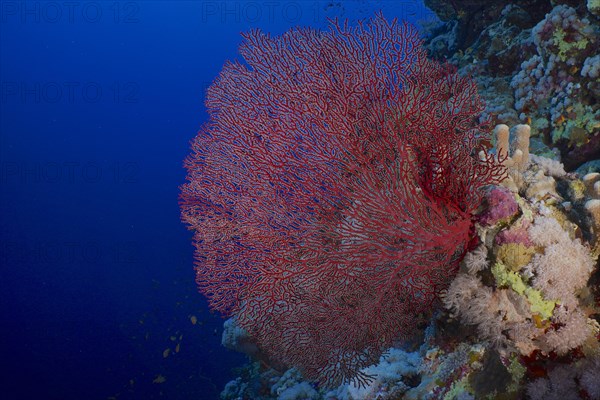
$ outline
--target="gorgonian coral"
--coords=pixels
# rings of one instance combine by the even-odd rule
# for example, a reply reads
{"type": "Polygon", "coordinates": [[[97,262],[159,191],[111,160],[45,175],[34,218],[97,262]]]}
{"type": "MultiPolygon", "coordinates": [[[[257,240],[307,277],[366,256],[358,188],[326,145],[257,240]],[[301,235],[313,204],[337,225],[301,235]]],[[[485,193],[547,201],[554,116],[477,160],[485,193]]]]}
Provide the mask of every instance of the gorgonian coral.
{"type": "Polygon", "coordinates": [[[499,182],[505,171],[483,147],[489,141],[487,127],[477,122],[483,107],[472,80],[457,75],[451,67],[427,60],[416,29],[405,23],[389,22],[380,14],[368,24],[350,27],[333,22],[328,32],[296,28],[276,38],[254,30],[245,35],[240,51],[246,62],[229,62],[208,91],[207,105],[211,119],[192,142],[192,153],[186,161],[188,176],[181,195],[182,220],[195,232],[197,282],[214,310],[236,317],[237,323],[248,331],[268,357],[299,368],[306,377],[327,384],[368,379],[359,369],[374,363],[395,338],[409,336],[454,276],[471,238],[471,214],[480,204],[483,186],[499,182]]]}

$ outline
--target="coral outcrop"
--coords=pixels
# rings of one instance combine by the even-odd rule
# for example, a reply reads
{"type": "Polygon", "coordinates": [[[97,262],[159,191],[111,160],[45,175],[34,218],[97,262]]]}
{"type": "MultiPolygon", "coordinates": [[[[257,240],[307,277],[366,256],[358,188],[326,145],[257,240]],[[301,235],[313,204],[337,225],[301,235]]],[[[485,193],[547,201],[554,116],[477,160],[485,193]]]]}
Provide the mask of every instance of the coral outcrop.
{"type": "Polygon", "coordinates": [[[471,74],[477,79],[480,92],[487,102],[487,112],[494,122],[512,125],[523,123],[531,125],[532,147],[549,146],[558,150],[565,168],[570,171],[589,161],[600,159],[600,53],[600,23],[595,2],[564,2],[550,8],[550,2],[540,2],[535,9],[532,2],[499,3],[495,2],[475,7],[475,2],[457,1],[452,3],[458,12],[442,12],[442,19],[450,18],[433,32],[428,40],[430,52],[434,56],[448,59],[459,67],[462,72],[471,74]],[[479,28],[477,23],[468,23],[459,16],[472,13],[491,13],[495,19],[479,28]],[[461,42],[459,38],[461,29],[473,30],[474,39],[461,42]],[[454,43],[450,48],[439,45],[443,43],[454,43]]]}
{"type": "Polygon", "coordinates": [[[421,346],[404,342],[402,348],[392,348],[381,357],[378,363],[363,370],[373,378],[367,385],[346,384],[332,389],[314,387],[309,397],[303,397],[304,379],[292,370],[284,372],[256,367],[251,381],[232,381],[222,399],[238,398],[229,393],[241,393],[252,398],[275,399],[273,394],[261,397],[252,391],[269,376],[271,394],[278,387],[290,387],[299,393],[295,399],[335,400],[392,399],[600,399],[600,382],[595,378],[600,370],[600,294],[597,290],[599,245],[598,222],[600,199],[600,173],[591,173],[584,176],[566,172],[559,161],[530,153],[528,140],[529,126],[521,125],[512,128],[502,125],[495,128],[496,158],[507,167],[507,177],[500,186],[489,186],[475,225],[479,244],[464,256],[459,273],[443,296],[446,311],[438,313],[427,328],[421,346]],[[277,382],[288,381],[291,375],[296,379],[283,386],[277,382]]]}

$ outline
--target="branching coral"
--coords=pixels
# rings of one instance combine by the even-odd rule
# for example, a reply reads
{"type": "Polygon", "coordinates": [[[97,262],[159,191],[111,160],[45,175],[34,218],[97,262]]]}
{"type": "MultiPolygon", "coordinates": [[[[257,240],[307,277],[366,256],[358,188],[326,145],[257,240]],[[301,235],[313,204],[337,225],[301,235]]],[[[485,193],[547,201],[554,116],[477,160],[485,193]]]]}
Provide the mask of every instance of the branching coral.
{"type": "Polygon", "coordinates": [[[308,378],[329,386],[352,379],[365,384],[369,379],[361,369],[377,361],[382,352],[398,338],[413,335],[415,326],[437,305],[439,292],[447,287],[472,239],[473,214],[480,205],[484,187],[502,180],[504,169],[487,150],[489,131],[485,123],[476,122],[483,108],[472,80],[458,75],[452,67],[428,60],[416,30],[409,25],[386,20],[379,14],[369,23],[354,28],[334,22],[328,32],[297,28],[277,38],[252,30],[240,50],[247,63],[229,63],[209,90],[207,102],[211,119],[192,143],[193,152],[186,162],[189,182],[182,187],[182,218],[195,233],[197,282],[212,308],[235,318],[269,357],[298,368],[308,378]]]}

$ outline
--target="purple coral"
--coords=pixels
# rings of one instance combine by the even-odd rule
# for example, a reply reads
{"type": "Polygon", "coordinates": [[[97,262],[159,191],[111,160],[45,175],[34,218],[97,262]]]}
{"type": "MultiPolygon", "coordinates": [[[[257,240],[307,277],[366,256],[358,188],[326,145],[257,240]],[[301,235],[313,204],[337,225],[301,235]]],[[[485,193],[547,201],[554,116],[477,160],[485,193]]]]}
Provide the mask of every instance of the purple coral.
{"type": "Polygon", "coordinates": [[[519,207],[512,193],[508,189],[501,187],[495,187],[489,191],[486,197],[486,201],[488,205],[487,209],[480,217],[480,223],[484,225],[493,225],[503,220],[507,220],[513,216],[518,212],[519,207]]]}
{"type": "Polygon", "coordinates": [[[528,220],[523,220],[508,229],[502,231],[497,234],[495,238],[495,243],[500,246],[501,245],[511,243],[519,243],[524,245],[528,247],[532,247],[533,243],[529,237],[528,230],[531,225],[528,220]]]}

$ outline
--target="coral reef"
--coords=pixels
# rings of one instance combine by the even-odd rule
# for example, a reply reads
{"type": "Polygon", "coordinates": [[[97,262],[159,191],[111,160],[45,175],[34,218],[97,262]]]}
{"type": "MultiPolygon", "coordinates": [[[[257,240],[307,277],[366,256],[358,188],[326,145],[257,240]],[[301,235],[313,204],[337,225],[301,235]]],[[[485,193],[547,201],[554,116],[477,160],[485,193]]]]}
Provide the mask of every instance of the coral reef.
{"type": "MultiPolygon", "coordinates": [[[[520,210],[511,214],[511,219],[501,219],[491,226],[486,215],[494,212],[486,209],[482,214],[482,223],[476,226],[482,245],[464,258],[461,270],[444,297],[445,306],[461,321],[476,328],[478,338],[486,341],[504,360],[517,359],[527,368],[542,368],[546,377],[535,379],[532,373],[524,374],[531,379],[526,391],[530,399],[577,398],[598,398],[600,382],[587,378],[591,367],[596,369],[600,359],[598,312],[598,301],[587,287],[594,271],[598,271],[598,243],[596,205],[599,197],[595,184],[600,181],[600,174],[589,174],[583,177],[566,173],[558,162],[544,157],[532,155],[525,169],[516,164],[510,165],[507,178],[502,185],[510,189],[520,210]]],[[[506,158],[506,126],[496,127],[498,158],[506,158]]],[[[499,208],[499,214],[505,207],[489,201],[486,207],[499,208]]]]}
{"type": "Polygon", "coordinates": [[[443,12],[448,21],[430,32],[428,47],[432,55],[447,59],[458,66],[462,73],[471,74],[478,82],[479,91],[487,102],[486,112],[495,123],[514,125],[520,123],[531,124],[531,134],[535,139],[534,147],[546,145],[558,149],[566,169],[570,172],[585,162],[600,158],[600,89],[599,70],[600,26],[595,2],[567,2],[551,7],[550,2],[526,2],[477,4],[467,1],[451,2],[458,11],[454,13],[443,12]],[[488,24],[469,23],[460,18],[461,13],[468,16],[474,13],[491,14],[488,24]],[[457,37],[462,29],[472,29],[474,38],[466,42],[457,37]],[[440,43],[462,43],[440,50],[440,43]]]}
{"type": "MultiPolygon", "coordinates": [[[[505,0],[490,2],[485,2],[469,0],[455,0],[451,1],[431,0],[425,0],[425,5],[437,14],[440,19],[446,22],[457,21],[456,44],[454,50],[459,50],[463,51],[473,44],[479,38],[482,31],[499,20],[506,7],[511,7],[513,2],[509,0],[505,0]]],[[[546,13],[550,11],[552,7],[548,0],[524,0],[519,2],[519,8],[524,11],[518,13],[514,13],[508,23],[525,28],[530,27],[546,13]]]]}
{"type": "MultiPolygon", "coordinates": [[[[309,133],[311,143],[302,144],[304,134],[267,143],[257,151],[270,167],[256,169],[259,175],[244,174],[261,192],[248,191],[244,182],[234,178],[233,188],[260,202],[287,193],[300,199],[300,205],[275,203],[286,212],[269,214],[276,221],[264,223],[299,250],[306,242],[323,248],[315,253],[266,251],[260,240],[241,246],[242,264],[230,269],[236,278],[259,253],[262,264],[253,273],[273,268],[280,273],[275,287],[270,318],[258,322],[281,334],[265,333],[250,322],[257,314],[246,310],[263,309],[266,285],[257,299],[240,295],[241,304],[227,306],[243,317],[228,321],[223,344],[250,355],[254,361],[222,392],[221,399],[312,399],[316,400],[413,399],[561,399],[600,400],[600,39],[600,4],[599,0],[451,1],[425,0],[443,22],[431,27],[425,43],[430,57],[454,64],[464,79],[473,79],[486,104],[482,114],[474,103],[449,107],[451,101],[418,97],[430,92],[425,80],[409,82],[428,90],[408,90],[406,100],[388,108],[375,95],[361,102],[349,103],[345,84],[326,96],[329,108],[318,101],[324,95],[302,88],[303,97],[287,98],[264,115],[250,113],[260,124],[251,128],[257,132],[270,123],[274,130],[255,139],[261,142],[298,124],[307,129],[325,118],[322,132],[333,131],[337,109],[352,109],[338,132],[357,132],[353,148],[327,145],[334,134],[309,133]],[[452,136],[454,127],[414,122],[426,112],[414,106],[429,101],[437,112],[466,106],[469,117],[478,117],[482,129],[489,120],[496,125],[492,137],[474,135],[495,146],[495,153],[471,147],[443,165],[451,139],[432,152],[422,151],[433,143],[416,141],[438,131],[452,136]],[[443,232],[454,226],[462,240],[417,258],[403,270],[393,259],[403,252],[406,259],[422,254],[416,250],[431,238],[430,227],[409,231],[409,226],[427,222],[433,208],[417,209],[421,219],[386,219],[369,226],[369,218],[409,209],[414,201],[391,195],[416,178],[419,185],[406,194],[453,200],[450,214],[442,212],[443,232]],[[462,176],[460,158],[494,167],[466,198],[460,195],[477,172],[453,186],[452,181],[462,176]],[[310,113],[317,107],[320,114],[309,124],[275,112],[283,107],[293,107],[308,100],[310,113]],[[319,220],[317,232],[304,229],[315,213],[301,213],[305,206],[320,210],[323,203],[334,206],[332,217],[319,220]],[[407,274],[401,285],[385,286],[398,278],[377,274],[378,280],[364,279],[365,265],[407,274]],[[399,174],[409,168],[397,160],[420,160],[425,153],[426,159],[412,176],[399,174]],[[280,148],[292,148],[294,172],[284,168],[280,148]],[[434,280],[421,280],[413,273],[432,263],[434,280]],[[391,119],[400,135],[368,134],[375,126],[383,132],[391,119]],[[343,191],[331,179],[343,177],[356,184],[343,191]],[[313,170],[307,171],[304,153],[318,154],[313,170]],[[324,175],[322,171],[340,162],[342,175],[324,175]],[[365,237],[385,238],[374,247],[365,247],[365,237]],[[323,265],[334,265],[345,273],[323,273],[323,265]],[[394,299],[387,308],[367,299],[394,299]],[[339,319],[329,305],[346,308],[339,319]],[[439,294],[444,306],[431,316],[439,294]],[[376,207],[391,199],[401,207],[376,207]],[[297,273],[308,277],[304,281],[285,278],[297,273]],[[386,155],[384,162],[374,156],[373,149],[386,155]],[[380,118],[362,122],[373,111],[380,118]],[[347,291],[359,282],[362,292],[347,291]],[[299,282],[303,283],[297,292],[288,288],[299,282]],[[411,338],[406,328],[422,333],[411,338]],[[311,270],[302,267],[318,259],[311,270]],[[275,164],[278,174],[266,173],[275,164]],[[314,184],[308,172],[320,178],[314,184]],[[304,333],[310,328],[318,339],[304,333]],[[413,137],[402,132],[425,133],[413,137]],[[427,179],[417,180],[423,170],[427,179]],[[420,240],[413,248],[404,246],[420,240]],[[330,372],[341,366],[344,372],[330,372]]],[[[231,230],[235,248],[242,237],[265,238],[261,224],[232,228],[231,218],[218,216],[233,210],[227,204],[243,204],[239,196],[217,202],[226,189],[218,189],[210,199],[209,208],[218,204],[217,225],[231,230]]],[[[243,147],[256,143],[232,140],[230,147],[196,148],[199,166],[204,167],[211,151],[222,154],[249,156],[243,147]]],[[[455,75],[446,68],[435,76],[452,76],[443,90],[457,102],[474,88],[452,91],[455,75]]],[[[191,204],[190,225],[200,229],[197,204],[191,204]]],[[[264,279],[235,280],[233,292],[264,279]]],[[[299,69],[284,76],[295,85],[303,79],[299,69]]],[[[219,290],[209,286],[205,291],[222,305],[219,290]]],[[[256,41],[278,49],[279,43],[256,36],[256,41]]],[[[217,266],[227,262],[220,251],[211,259],[217,266]]],[[[222,246],[223,236],[200,238],[222,246]]],[[[241,102],[230,107],[241,107],[235,115],[249,114],[241,102]]],[[[254,63],[258,57],[246,48],[243,53],[254,63]]],[[[242,211],[254,213],[257,204],[247,204],[242,211]]],[[[280,237],[267,236],[281,250],[280,237]]],[[[242,172],[257,166],[241,164],[242,172]]],[[[344,38],[351,33],[337,27],[344,38]]],[[[349,66],[340,73],[355,71],[349,66]]]]}
{"type": "Polygon", "coordinates": [[[598,216],[600,201],[600,173],[592,173],[582,176],[566,172],[558,161],[528,152],[528,126],[497,126],[494,131],[496,136],[496,158],[508,166],[507,177],[500,186],[489,187],[475,224],[479,245],[465,255],[459,272],[442,298],[448,312],[440,312],[432,319],[420,346],[412,351],[407,350],[407,342],[401,348],[391,348],[382,355],[378,363],[362,370],[373,378],[365,385],[349,383],[335,388],[311,387],[293,370],[254,367],[254,373],[245,381],[232,381],[221,398],[277,399],[274,388],[290,387],[290,393],[299,393],[295,399],[335,400],[384,399],[600,399],[600,381],[596,378],[600,372],[600,294],[588,285],[591,280],[597,280],[599,247],[598,216]]]}

